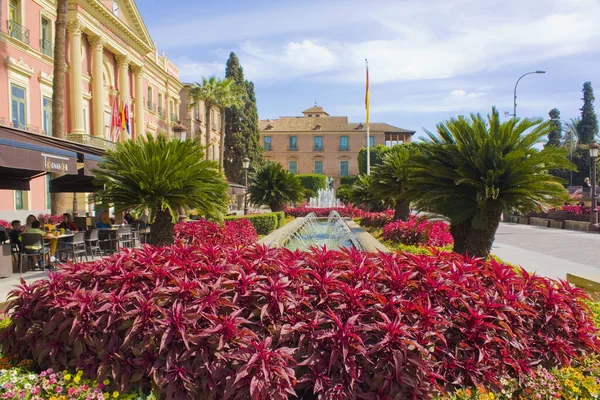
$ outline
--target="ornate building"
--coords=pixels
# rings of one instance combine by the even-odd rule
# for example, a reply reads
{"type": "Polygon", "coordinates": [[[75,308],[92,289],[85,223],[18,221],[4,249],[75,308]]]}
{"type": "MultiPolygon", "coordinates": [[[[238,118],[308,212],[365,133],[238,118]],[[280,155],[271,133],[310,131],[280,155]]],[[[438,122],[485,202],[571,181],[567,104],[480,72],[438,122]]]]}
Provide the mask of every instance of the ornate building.
{"type": "MultiPolygon", "coordinates": [[[[366,147],[366,126],[361,123],[349,123],[346,116],[331,116],[320,107],[315,106],[303,111],[303,117],[281,117],[275,120],[259,120],[260,133],[266,159],[276,161],[292,172],[300,174],[315,173],[333,177],[337,185],[341,176],[357,175],[359,171],[357,157],[361,148],[366,147]]],[[[370,146],[380,144],[390,146],[401,143],[410,143],[415,131],[403,129],[384,123],[370,123],[370,146]]]]}
{"type": "MultiPolygon", "coordinates": [[[[67,65],[65,113],[65,132],[52,132],[53,45],[56,8],[56,0],[5,0],[0,3],[0,53],[3,58],[0,68],[0,93],[7,93],[6,101],[0,101],[0,124],[14,127],[41,135],[48,135],[103,148],[112,148],[116,140],[133,139],[148,132],[171,134],[172,124],[179,119],[181,85],[177,67],[158,51],[147,30],[133,0],[69,0],[67,19],[68,23],[66,58],[67,65]],[[115,101],[126,104],[130,112],[129,133],[122,133],[118,138],[111,134],[111,117],[115,101]]],[[[49,181],[47,175],[32,180],[30,191],[0,191],[0,216],[10,211],[12,216],[49,211],[50,206],[49,181]]]]}

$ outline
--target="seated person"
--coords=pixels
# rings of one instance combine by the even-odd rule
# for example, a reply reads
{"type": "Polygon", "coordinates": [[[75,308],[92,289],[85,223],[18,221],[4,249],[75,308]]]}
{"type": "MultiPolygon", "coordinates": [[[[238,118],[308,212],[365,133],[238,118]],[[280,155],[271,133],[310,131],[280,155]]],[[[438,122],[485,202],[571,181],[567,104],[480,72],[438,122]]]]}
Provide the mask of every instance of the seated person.
{"type": "Polygon", "coordinates": [[[20,229],[21,233],[26,233],[28,229],[30,229],[33,222],[34,221],[38,220],[37,219],[34,215],[28,215],[28,216],[26,219],[26,224],[22,226],[21,227],[20,229]]]}
{"type": "MultiPolygon", "coordinates": [[[[36,220],[32,222],[31,227],[27,230],[26,234],[40,234],[43,238],[48,239],[55,239],[53,235],[44,231],[40,229],[40,222],[36,220]]],[[[42,248],[39,246],[24,246],[25,253],[38,253],[42,248]]],[[[33,255],[32,257],[35,265],[43,269],[44,265],[44,261],[39,259],[39,256],[33,255]]]]}
{"type": "Polygon", "coordinates": [[[103,211],[100,215],[99,220],[100,221],[96,223],[96,228],[99,229],[109,229],[111,228],[109,215],[107,211],[103,211]]]}
{"type": "Polygon", "coordinates": [[[79,231],[78,230],[77,225],[76,225],[72,216],[68,213],[64,213],[63,216],[63,221],[57,227],[57,229],[62,229],[69,230],[73,232],[79,231]]]}
{"type": "Polygon", "coordinates": [[[19,237],[22,232],[22,226],[20,221],[18,220],[13,220],[11,223],[12,228],[8,233],[11,244],[17,244],[19,248],[19,251],[22,251],[22,245],[19,239],[19,237]]]}

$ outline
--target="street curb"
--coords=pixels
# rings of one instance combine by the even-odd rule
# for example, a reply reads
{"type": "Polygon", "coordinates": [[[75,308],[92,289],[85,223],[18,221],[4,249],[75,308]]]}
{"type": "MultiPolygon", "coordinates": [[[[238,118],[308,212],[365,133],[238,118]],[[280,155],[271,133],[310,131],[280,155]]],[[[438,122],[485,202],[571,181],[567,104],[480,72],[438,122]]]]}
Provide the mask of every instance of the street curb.
{"type": "Polygon", "coordinates": [[[592,278],[588,277],[584,277],[568,273],[567,274],[567,282],[568,282],[580,288],[585,289],[591,291],[600,292],[600,276],[592,278]]]}

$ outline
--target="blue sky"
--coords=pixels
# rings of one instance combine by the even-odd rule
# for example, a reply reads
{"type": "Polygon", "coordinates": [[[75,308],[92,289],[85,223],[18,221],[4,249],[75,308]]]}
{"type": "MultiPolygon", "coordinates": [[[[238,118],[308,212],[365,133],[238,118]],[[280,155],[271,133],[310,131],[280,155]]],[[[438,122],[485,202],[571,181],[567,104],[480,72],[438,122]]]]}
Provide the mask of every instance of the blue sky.
{"type": "Polygon", "coordinates": [[[501,112],[512,111],[514,83],[525,72],[541,69],[547,74],[526,76],[518,85],[517,114],[521,117],[546,117],[551,108],[558,107],[564,120],[580,115],[582,85],[586,80],[595,83],[600,98],[600,2],[596,0],[382,0],[258,1],[137,0],[137,5],[156,45],[179,67],[181,80],[189,83],[210,75],[222,76],[230,50],[236,52],[244,68],[246,78],[255,82],[260,119],[298,115],[316,102],[332,115],[347,115],[352,122],[364,121],[364,57],[369,59],[371,86],[371,120],[418,131],[416,136],[423,136],[422,128],[434,129],[436,123],[452,116],[474,112],[488,113],[494,104],[501,112]]]}

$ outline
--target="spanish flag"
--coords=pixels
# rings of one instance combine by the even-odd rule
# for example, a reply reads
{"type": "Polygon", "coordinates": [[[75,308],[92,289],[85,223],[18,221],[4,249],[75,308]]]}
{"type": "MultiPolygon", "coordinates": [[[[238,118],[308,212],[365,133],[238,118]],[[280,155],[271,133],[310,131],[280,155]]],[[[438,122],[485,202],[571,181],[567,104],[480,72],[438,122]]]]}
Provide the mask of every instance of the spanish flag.
{"type": "Polygon", "coordinates": [[[125,107],[125,102],[122,100],[121,99],[120,122],[121,123],[120,128],[125,131],[126,129],[125,107]]]}
{"type": "Polygon", "coordinates": [[[365,59],[366,65],[366,92],[365,97],[366,117],[366,123],[368,126],[369,122],[369,105],[370,101],[369,92],[369,78],[368,63],[367,59],[365,59]]]}

